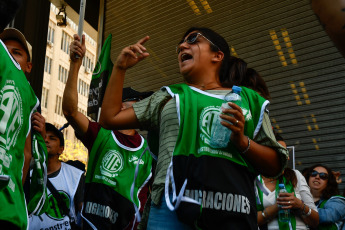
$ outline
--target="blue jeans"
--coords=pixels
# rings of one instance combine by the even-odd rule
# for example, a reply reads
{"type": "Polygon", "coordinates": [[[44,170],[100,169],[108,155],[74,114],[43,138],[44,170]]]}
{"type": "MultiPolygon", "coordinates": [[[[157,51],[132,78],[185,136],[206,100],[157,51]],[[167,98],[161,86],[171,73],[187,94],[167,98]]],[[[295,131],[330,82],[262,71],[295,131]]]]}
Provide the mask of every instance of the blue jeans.
{"type": "Polygon", "coordinates": [[[175,211],[170,211],[170,209],[168,208],[166,203],[164,194],[163,194],[160,205],[155,205],[152,201],[151,205],[148,222],[147,226],[147,230],[176,230],[174,229],[183,230],[188,230],[192,229],[192,228],[185,224],[179,221],[178,219],[175,211]]]}

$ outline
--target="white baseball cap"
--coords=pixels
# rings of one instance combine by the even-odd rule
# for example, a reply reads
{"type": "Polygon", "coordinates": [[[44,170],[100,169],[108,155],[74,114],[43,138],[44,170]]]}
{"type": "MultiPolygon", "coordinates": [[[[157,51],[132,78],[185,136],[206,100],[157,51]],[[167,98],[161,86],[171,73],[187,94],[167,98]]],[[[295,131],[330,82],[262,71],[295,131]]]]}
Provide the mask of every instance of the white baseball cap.
{"type": "Polygon", "coordinates": [[[6,28],[0,35],[0,39],[4,41],[13,39],[18,41],[22,44],[26,51],[29,55],[29,60],[31,63],[32,57],[32,47],[23,34],[18,30],[14,28],[6,28]]]}

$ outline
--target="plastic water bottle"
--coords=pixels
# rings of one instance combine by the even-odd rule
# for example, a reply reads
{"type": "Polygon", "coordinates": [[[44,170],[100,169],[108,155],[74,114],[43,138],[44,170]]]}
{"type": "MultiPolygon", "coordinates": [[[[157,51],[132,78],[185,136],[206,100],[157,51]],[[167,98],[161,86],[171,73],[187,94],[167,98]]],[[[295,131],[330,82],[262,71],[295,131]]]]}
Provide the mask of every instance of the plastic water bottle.
{"type": "Polygon", "coordinates": [[[228,104],[228,102],[231,102],[239,106],[241,106],[241,95],[240,97],[241,88],[237,86],[233,86],[231,91],[227,94],[225,95],[224,100],[224,101],[219,112],[215,118],[215,120],[213,123],[211,131],[211,138],[210,143],[211,147],[216,148],[223,148],[227,147],[229,140],[230,142],[231,130],[224,126],[220,123],[222,119],[218,116],[222,113],[222,108],[231,108],[228,104]]]}
{"type": "MultiPolygon", "coordinates": [[[[279,209],[278,214],[279,221],[284,222],[289,222],[290,220],[290,209],[282,209],[282,207],[283,206],[279,205],[279,209]]],[[[283,184],[279,184],[279,193],[287,193],[286,188],[285,190],[285,185],[283,184]]]]}

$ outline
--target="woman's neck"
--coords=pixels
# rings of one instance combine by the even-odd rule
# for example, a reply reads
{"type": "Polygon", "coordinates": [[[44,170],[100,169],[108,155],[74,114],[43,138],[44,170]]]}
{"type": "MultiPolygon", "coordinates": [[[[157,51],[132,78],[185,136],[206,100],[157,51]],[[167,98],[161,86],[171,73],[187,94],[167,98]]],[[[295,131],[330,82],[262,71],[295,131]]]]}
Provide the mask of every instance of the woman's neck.
{"type": "Polygon", "coordinates": [[[188,73],[190,74],[184,76],[184,78],[187,84],[194,87],[204,91],[207,90],[229,90],[229,88],[226,88],[222,86],[219,80],[219,75],[218,71],[210,71],[210,68],[206,70],[201,72],[200,71],[196,73],[188,73]]]}
{"type": "Polygon", "coordinates": [[[272,192],[276,189],[276,185],[277,181],[276,179],[267,178],[263,176],[262,177],[263,181],[266,187],[267,188],[272,192]]]}
{"type": "Polygon", "coordinates": [[[190,86],[193,86],[194,87],[204,91],[209,90],[229,90],[229,88],[226,88],[222,86],[218,83],[217,83],[211,82],[213,83],[205,83],[207,84],[199,83],[186,83],[190,86]]]}
{"type": "Polygon", "coordinates": [[[320,200],[321,198],[321,192],[320,191],[312,190],[311,189],[311,193],[313,197],[314,202],[316,202],[320,200]]]}

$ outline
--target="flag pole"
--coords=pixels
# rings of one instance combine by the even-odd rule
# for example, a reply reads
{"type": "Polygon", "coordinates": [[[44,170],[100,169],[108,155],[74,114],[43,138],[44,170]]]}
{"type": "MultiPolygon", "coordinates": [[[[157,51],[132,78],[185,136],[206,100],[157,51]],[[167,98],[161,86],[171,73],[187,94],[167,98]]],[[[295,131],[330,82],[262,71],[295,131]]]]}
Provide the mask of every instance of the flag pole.
{"type": "MultiPolygon", "coordinates": [[[[80,2],[79,19],[78,30],[78,34],[81,40],[80,42],[82,42],[82,37],[84,24],[85,12],[86,4],[86,0],[81,0],[80,2]]],[[[78,54],[77,56],[76,54],[76,58],[79,58],[78,54]]]]}

